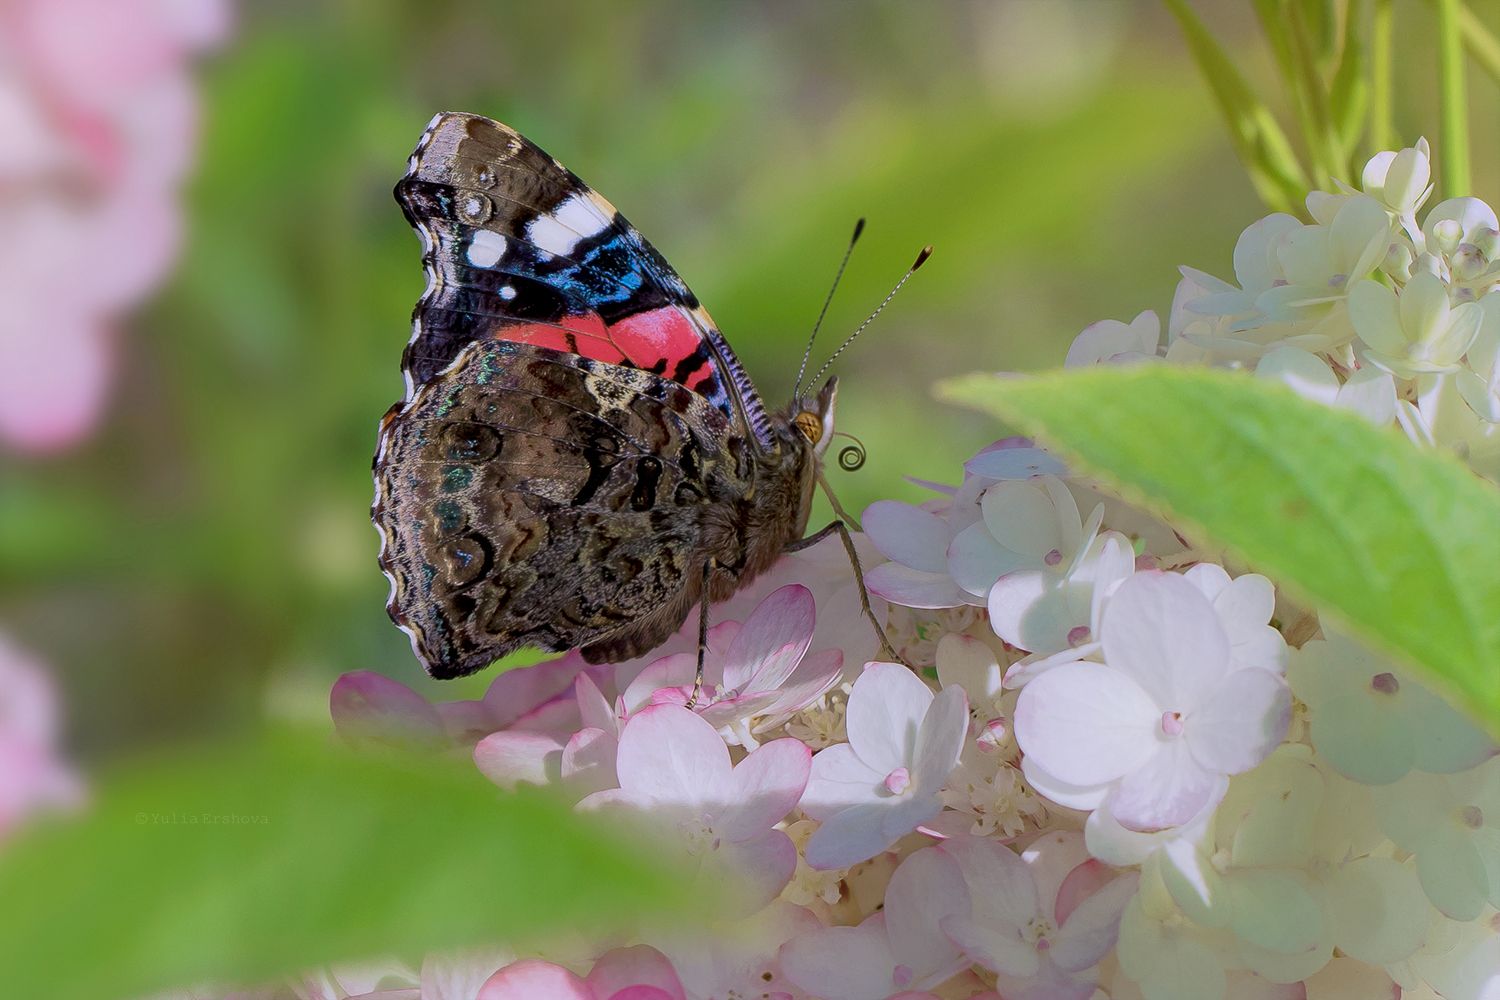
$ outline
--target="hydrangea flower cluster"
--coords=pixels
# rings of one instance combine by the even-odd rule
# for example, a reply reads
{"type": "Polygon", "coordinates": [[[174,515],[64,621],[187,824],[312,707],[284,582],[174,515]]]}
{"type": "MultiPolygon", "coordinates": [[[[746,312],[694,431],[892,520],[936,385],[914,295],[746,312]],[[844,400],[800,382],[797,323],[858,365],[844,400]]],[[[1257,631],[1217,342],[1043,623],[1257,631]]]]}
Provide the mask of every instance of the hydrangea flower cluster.
{"type": "Polygon", "coordinates": [[[0,317],[0,440],[27,450],[49,450],[72,444],[93,426],[109,385],[115,354],[113,323],[161,281],[176,252],[179,233],[178,187],[192,159],[196,129],[196,96],[189,71],[191,55],[217,43],[227,31],[229,0],[15,0],[0,7],[0,225],[8,236],[0,250],[0,293],[7,305],[0,317]],[[77,270],[57,263],[85,260],[90,280],[78,281],[77,270]]]}
{"type": "MultiPolygon", "coordinates": [[[[926,503],[877,502],[864,513],[866,580],[904,664],[878,660],[839,546],[831,541],[790,559],[716,614],[702,697],[692,702],[693,629],[643,659],[601,668],[571,656],[499,676],[481,701],[434,706],[378,674],[348,674],[333,690],[334,721],[347,737],[467,754],[500,786],[551,785],[586,809],[627,817],[674,850],[684,880],[728,892],[723,924],[689,931],[640,929],[633,939],[556,946],[411,969],[300,984],[298,996],[726,1000],[1327,1000],[1407,996],[1464,1000],[1500,998],[1500,747],[1401,668],[1160,520],[1119,501],[1025,439],[1006,439],[982,450],[926,503]]],[[[1185,269],[1163,345],[1156,316],[1090,326],[1072,343],[1067,364],[1170,362],[1240,366],[1464,456],[1486,476],[1500,469],[1500,236],[1493,211],[1474,199],[1450,199],[1417,218],[1430,190],[1426,144],[1371,160],[1362,189],[1310,196],[1311,225],[1277,214],[1249,226],[1235,251],[1235,284],[1185,269]]]]}
{"type": "Polygon", "coordinates": [[[80,804],[83,795],[81,779],[60,755],[60,722],[56,695],[49,674],[36,660],[0,633],[0,845],[25,819],[45,811],[70,808],[80,804]]]}

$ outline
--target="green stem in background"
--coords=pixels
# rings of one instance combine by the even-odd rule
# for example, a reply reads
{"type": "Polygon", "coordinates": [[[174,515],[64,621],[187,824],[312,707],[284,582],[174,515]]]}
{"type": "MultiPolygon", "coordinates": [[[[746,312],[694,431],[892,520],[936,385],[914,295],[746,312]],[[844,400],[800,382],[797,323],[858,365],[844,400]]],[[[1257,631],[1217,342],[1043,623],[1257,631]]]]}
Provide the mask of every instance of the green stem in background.
{"type": "Polygon", "coordinates": [[[1458,15],[1460,32],[1469,54],[1480,67],[1496,81],[1500,83],[1500,41],[1466,5],[1459,4],[1458,15]]]}
{"type": "Polygon", "coordinates": [[[1318,175],[1315,180],[1325,187],[1334,179],[1347,181],[1347,168],[1329,108],[1328,92],[1317,66],[1317,52],[1303,6],[1295,2],[1286,6],[1285,12],[1290,26],[1289,43],[1293,61],[1291,81],[1300,95],[1299,103],[1307,109],[1304,120],[1305,140],[1310,150],[1318,175]]]}
{"type": "Polygon", "coordinates": [[[1360,26],[1365,23],[1368,0],[1352,0],[1345,12],[1338,64],[1334,73],[1328,99],[1330,115],[1341,157],[1340,166],[1351,173],[1355,165],[1352,160],[1367,121],[1367,107],[1369,103],[1370,80],[1367,70],[1368,57],[1360,26]]]}
{"type": "Polygon", "coordinates": [[[1439,158],[1443,197],[1453,197],[1465,194],[1470,190],[1466,100],[1462,40],[1459,28],[1460,0],[1437,0],[1439,88],[1440,92],[1440,129],[1441,151],[1439,158]]]}
{"type": "Polygon", "coordinates": [[[1302,202],[1308,189],[1306,174],[1286,138],[1267,107],[1258,100],[1227,56],[1185,0],[1164,0],[1166,6],[1180,24],[1189,47],[1224,117],[1234,147],[1262,201],[1273,211],[1302,212],[1302,202]]]}
{"type": "Polygon", "coordinates": [[[1371,152],[1395,148],[1396,144],[1392,110],[1392,40],[1393,0],[1375,0],[1372,22],[1371,41],[1371,61],[1370,142],[1371,152]]]}

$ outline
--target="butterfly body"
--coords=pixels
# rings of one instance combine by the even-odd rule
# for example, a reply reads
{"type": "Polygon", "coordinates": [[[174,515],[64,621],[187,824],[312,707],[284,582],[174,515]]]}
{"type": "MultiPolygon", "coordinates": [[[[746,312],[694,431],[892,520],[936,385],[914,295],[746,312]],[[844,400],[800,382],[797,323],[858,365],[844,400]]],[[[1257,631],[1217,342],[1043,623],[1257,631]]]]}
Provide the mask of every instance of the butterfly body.
{"type": "Polygon", "coordinates": [[[818,468],[832,428],[835,382],[777,412],[769,412],[705,310],[657,252],[605,201],[538,148],[503,125],[477,116],[445,114],[433,119],[395,193],[422,242],[428,285],[414,313],[413,335],[403,358],[408,394],[383,419],[375,464],[374,520],[382,535],[381,565],[393,584],[388,610],[434,677],[465,675],[524,645],[556,650],[580,647],[590,661],[616,661],[644,653],[677,630],[698,600],[723,601],[769,566],[805,532],[818,468]]]}

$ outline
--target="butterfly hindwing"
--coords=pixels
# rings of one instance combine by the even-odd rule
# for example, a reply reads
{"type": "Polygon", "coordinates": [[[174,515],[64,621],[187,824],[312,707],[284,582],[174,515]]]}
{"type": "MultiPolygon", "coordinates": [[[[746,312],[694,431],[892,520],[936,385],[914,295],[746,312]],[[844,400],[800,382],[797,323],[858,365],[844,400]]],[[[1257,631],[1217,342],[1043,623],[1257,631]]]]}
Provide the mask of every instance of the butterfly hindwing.
{"type": "Polygon", "coordinates": [[[433,118],[395,192],[410,222],[422,238],[428,286],[415,311],[413,336],[404,358],[409,394],[445,367],[469,344],[486,338],[529,343],[651,373],[687,386],[765,446],[772,436],[763,405],[733,353],[691,291],[664,259],[609,203],[534,144],[503,124],[475,115],[445,113],[433,118]]]}
{"type": "Polygon", "coordinates": [[[667,378],[531,344],[488,340],[471,345],[386,417],[376,458],[375,520],[382,534],[381,564],[393,583],[389,610],[434,677],[469,674],[523,644],[559,651],[625,634],[630,646],[646,649],[674,630],[695,597],[706,543],[704,511],[713,503],[744,494],[751,475],[750,445],[708,399],[667,378]]]}

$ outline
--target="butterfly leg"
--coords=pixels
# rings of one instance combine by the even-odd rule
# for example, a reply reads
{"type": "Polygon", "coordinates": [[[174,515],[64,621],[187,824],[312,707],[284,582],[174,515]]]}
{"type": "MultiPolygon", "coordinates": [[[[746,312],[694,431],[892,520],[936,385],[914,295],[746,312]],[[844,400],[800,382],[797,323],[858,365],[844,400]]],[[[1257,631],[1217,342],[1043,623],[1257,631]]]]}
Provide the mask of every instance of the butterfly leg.
{"type": "Polygon", "coordinates": [[[790,543],[783,549],[783,553],[792,553],[812,547],[830,535],[838,533],[849,559],[858,588],[863,614],[871,624],[880,642],[882,655],[894,662],[899,662],[911,667],[895,651],[871,607],[860,561],[848,526],[844,520],[836,518],[833,522],[811,535],[790,543]]]}
{"type": "Polygon", "coordinates": [[[702,692],[706,651],[709,614],[709,585],[711,574],[715,564],[714,560],[710,559],[704,563],[700,593],[699,629],[696,670],[692,694],[686,704],[687,709],[692,709],[696,704],[702,692]]]}

